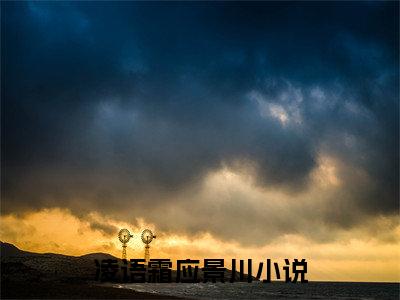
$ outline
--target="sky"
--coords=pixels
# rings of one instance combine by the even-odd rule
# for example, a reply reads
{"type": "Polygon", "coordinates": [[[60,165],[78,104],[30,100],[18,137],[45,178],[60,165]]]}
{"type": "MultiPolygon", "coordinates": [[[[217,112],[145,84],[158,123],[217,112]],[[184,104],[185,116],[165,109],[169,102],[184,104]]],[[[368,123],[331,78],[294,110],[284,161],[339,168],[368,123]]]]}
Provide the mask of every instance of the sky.
{"type": "Polygon", "coordinates": [[[119,229],[125,227],[135,234],[128,247],[128,256],[143,257],[143,246],[138,238],[142,229],[151,228],[158,235],[152,244],[151,255],[175,258],[207,258],[216,257],[259,260],[293,258],[307,258],[310,280],[400,281],[399,164],[399,4],[391,1],[320,2],[30,2],[1,2],[2,85],[1,118],[2,155],[0,239],[30,251],[80,255],[91,252],[107,252],[119,256],[122,248],[116,237],[119,229]]]}

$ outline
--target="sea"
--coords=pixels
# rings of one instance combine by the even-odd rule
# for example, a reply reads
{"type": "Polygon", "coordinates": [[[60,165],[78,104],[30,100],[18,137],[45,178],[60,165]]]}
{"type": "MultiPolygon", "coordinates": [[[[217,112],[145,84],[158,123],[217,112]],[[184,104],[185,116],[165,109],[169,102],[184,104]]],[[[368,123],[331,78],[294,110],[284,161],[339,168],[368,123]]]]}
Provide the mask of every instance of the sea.
{"type": "Polygon", "coordinates": [[[345,282],[322,282],[294,283],[275,282],[269,283],[255,282],[251,283],[243,282],[235,283],[139,283],[117,284],[116,286],[120,288],[132,289],[136,291],[162,295],[167,295],[193,299],[396,299],[400,299],[400,283],[367,283],[345,282]]]}

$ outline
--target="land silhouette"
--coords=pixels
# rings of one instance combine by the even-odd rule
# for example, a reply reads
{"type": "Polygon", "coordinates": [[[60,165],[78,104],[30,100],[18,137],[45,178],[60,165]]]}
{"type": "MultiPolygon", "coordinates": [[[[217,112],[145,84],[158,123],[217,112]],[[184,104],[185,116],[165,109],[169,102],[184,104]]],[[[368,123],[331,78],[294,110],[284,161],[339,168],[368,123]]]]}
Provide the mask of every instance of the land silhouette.
{"type": "Polygon", "coordinates": [[[71,256],[59,254],[49,253],[42,254],[24,251],[9,243],[1,242],[1,299],[23,299],[36,298],[45,299],[77,299],[179,299],[176,297],[164,296],[138,292],[131,290],[102,285],[98,282],[94,281],[96,270],[94,260],[110,259],[117,259],[113,256],[105,253],[95,253],[79,256],[71,256]]]}
{"type": "MultiPolygon", "coordinates": [[[[22,299],[33,298],[63,299],[68,298],[119,299],[179,299],[176,297],[137,292],[132,290],[118,288],[102,284],[98,281],[95,281],[96,270],[95,259],[100,261],[104,259],[119,259],[107,253],[93,253],[80,256],[70,256],[61,254],[47,253],[42,254],[32,252],[24,251],[9,243],[1,242],[1,299],[7,298],[18,298],[22,299]]],[[[226,270],[225,281],[228,282],[231,276],[231,270],[226,270]]],[[[172,269],[172,280],[174,281],[176,277],[176,271],[172,269]]],[[[202,280],[202,273],[199,269],[199,279],[202,280]]],[[[236,277],[239,278],[239,273],[236,271],[236,277]]],[[[246,273],[243,279],[247,279],[246,273]]]]}

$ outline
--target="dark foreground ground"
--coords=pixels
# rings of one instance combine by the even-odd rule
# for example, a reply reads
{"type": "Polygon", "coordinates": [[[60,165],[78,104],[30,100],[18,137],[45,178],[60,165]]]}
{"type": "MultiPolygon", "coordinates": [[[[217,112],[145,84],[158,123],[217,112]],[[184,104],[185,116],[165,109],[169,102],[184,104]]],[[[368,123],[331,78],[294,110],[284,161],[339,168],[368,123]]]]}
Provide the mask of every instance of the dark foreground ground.
{"type": "Polygon", "coordinates": [[[2,281],[1,288],[1,299],[180,299],[172,296],[154,295],[155,294],[136,292],[131,290],[100,286],[94,284],[84,283],[65,283],[43,282],[33,283],[35,282],[9,282],[5,285],[2,281]]]}
{"type": "Polygon", "coordinates": [[[122,289],[101,285],[94,280],[96,271],[94,259],[100,259],[115,258],[107,254],[100,253],[87,255],[76,257],[50,253],[42,254],[27,252],[19,249],[13,245],[0,242],[1,269],[1,282],[0,299],[180,299],[173,296],[166,296],[143,292],[138,292],[127,289],[122,289]]]}
{"type": "MultiPolygon", "coordinates": [[[[58,254],[48,253],[42,254],[29,252],[21,250],[11,244],[0,242],[1,270],[1,284],[0,299],[178,299],[187,298],[187,296],[164,296],[163,293],[137,292],[131,289],[121,289],[110,286],[100,285],[100,281],[95,282],[96,268],[94,260],[111,259],[117,259],[109,254],[101,253],[94,253],[77,257],[58,254]]],[[[177,274],[173,271],[173,280],[177,274]]],[[[231,276],[227,273],[227,277],[231,276]]]]}

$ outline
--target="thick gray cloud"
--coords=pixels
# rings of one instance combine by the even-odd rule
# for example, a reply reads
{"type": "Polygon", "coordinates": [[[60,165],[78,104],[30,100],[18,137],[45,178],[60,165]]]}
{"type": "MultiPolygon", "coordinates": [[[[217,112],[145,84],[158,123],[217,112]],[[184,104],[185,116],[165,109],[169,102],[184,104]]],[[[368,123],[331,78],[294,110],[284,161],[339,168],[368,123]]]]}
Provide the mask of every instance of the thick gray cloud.
{"type": "MultiPolygon", "coordinates": [[[[294,5],[272,6],[267,3],[242,7],[227,4],[207,7],[191,4],[166,5],[158,3],[140,5],[132,3],[119,5],[61,4],[33,3],[3,3],[3,50],[2,168],[2,213],[9,213],[45,207],[67,207],[82,218],[88,211],[95,211],[134,222],[136,217],[144,217],[166,230],[193,232],[209,231],[226,239],[244,239],[250,227],[262,243],[277,234],[290,233],[308,229],[319,225],[346,228],[362,222],[366,216],[397,214],[398,210],[398,33],[398,18],[393,12],[397,3],[363,4],[346,12],[336,7],[311,7],[294,5]],[[238,161],[252,165],[255,190],[277,190],[284,194],[283,198],[298,201],[279,209],[268,206],[279,202],[265,199],[265,205],[248,201],[246,194],[224,195],[226,201],[220,202],[205,192],[204,179],[225,166],[237,170],[238,161]],[[329,155],[342,163],[337,172],[343,183],[340,188],[320,195],[311,193],[313,182],[310,175],[319,167],[320,155],[329,155]],[[270,228],[271,236],[265,236],[264,226],[270,228]],[[304,199],[316,197],[312,206],[304,199]],[[239,221],[240,227],[230,225],[239,221]]],[[[325,233],[314,232],[313,238],[321,238],[325,233]]]]}

